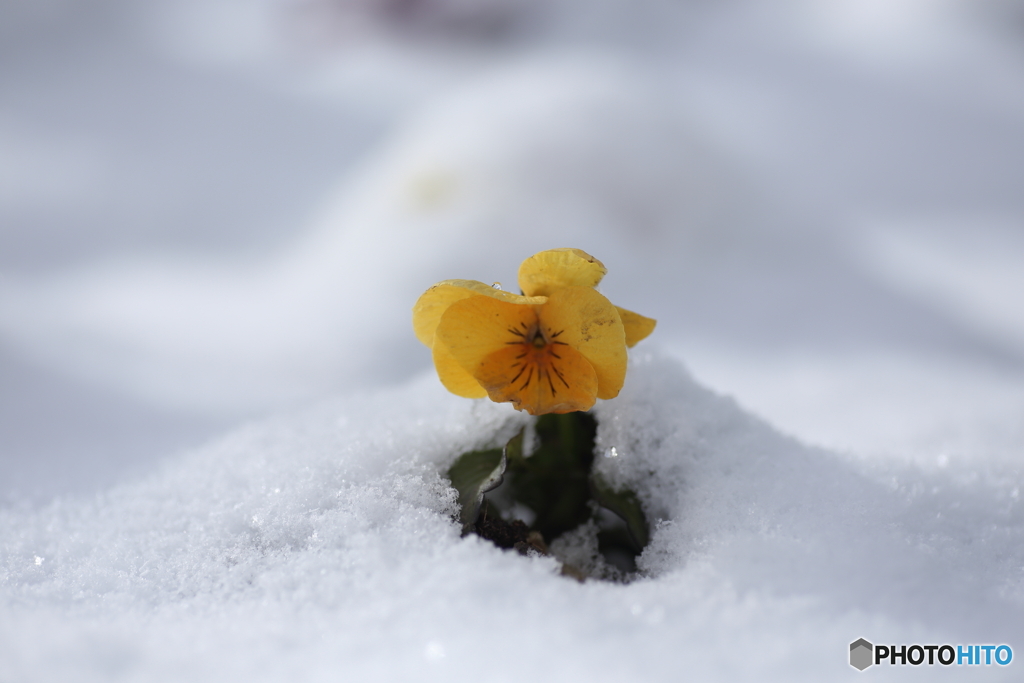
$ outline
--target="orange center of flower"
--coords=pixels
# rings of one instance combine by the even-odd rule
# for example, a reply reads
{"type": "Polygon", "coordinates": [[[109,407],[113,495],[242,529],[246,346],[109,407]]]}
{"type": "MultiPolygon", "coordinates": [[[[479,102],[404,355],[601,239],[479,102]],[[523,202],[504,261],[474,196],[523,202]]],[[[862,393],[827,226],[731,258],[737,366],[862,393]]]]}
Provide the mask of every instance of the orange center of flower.
{"type": "Polygon", "coordinates": [[[514,390],[521,392],[529,388],[532,382],[538,382],[549,391],[553,399],[560,390],[570,389],[570,384],[565,375],[559,368],[559,363],[563,358],[556,350],[557,346],[568,346],[556,339],[564,330],[556,332],[545,331],[539,322],[530,327],[521,321],[518,328],[509,327],[507,331],[517,338],[505,343],[518,352],[510,358],[513,362],[510,367],[516,369],[516,373],[508,383],[514,390]]]}

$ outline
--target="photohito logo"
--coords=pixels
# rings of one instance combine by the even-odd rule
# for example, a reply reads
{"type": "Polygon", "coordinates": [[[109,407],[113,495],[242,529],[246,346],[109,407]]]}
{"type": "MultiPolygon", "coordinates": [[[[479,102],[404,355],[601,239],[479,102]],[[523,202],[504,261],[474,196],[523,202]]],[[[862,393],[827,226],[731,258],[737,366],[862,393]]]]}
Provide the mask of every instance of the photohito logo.
{"type": "Polygon", "coordinates": [[[850,643],[849,664],[861,672],[874,664],[881,664],[887,661],[889,665],[938,665],[1005,666],[1010,664],[1013,658],[1012,648],[1007,645],[918,645],[874,645],[865,639],[861,638],[850,643]]]}

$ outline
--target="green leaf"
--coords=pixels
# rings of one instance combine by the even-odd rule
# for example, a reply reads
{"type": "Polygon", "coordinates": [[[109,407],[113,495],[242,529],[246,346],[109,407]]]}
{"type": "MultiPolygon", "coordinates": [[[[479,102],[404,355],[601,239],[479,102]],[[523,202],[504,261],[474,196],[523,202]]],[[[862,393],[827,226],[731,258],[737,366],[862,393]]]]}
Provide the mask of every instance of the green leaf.
{"type": "Polygon", "coordinates": [[[649,528],[637,495],[631,490],[616,491],[601,477],[597,473],[593,473],[590,478],[590,486],[593,499],[600,505],[618,516],[626,523],[626,527],[630,537],[635,545],[634,552],[638,555],[649,542],[649,528]]]}
{"type": "Polygon", "coordinates": [[[466,453],[459,457],[448,471],[448,475],[453,487],[459,492],[460,518],[463,536],[470,532],[478,517],[484,494],[500,485],[507,465],[509,452],[521,458],[523,435],[522,430],[511,439],[503,449],[491,449],[466,453]]]}
{"type": "Polygon", "coordinates": [[[504,448],[504,455],[507,461],[519,461],[524,458],[523,450],[525,427],[509,440],[504,448]]]}

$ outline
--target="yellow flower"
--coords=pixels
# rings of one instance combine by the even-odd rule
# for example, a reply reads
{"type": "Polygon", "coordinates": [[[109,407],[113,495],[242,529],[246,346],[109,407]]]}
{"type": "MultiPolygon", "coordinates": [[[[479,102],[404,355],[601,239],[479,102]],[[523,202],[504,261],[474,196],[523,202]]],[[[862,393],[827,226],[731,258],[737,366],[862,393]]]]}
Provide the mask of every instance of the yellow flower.
{"type": "Polygon", "coordinates": [[[440,380],[452,393],[469,398],[489,397],[495,402],[512,402],[515,408],[534,415],[589,410],[598,398],[615,398],[623,385],[626,371],[626,349],[652,333],[656,321],[617,307],[595,289],[607,270],[598,260],[578,249],[557,249],[540,252],[522,262],[517,279],[524,295],[515,295],[472,280],[446,280],[429,288],[413,307],[413,326],[418,339],[431,349],[440,380]]]}

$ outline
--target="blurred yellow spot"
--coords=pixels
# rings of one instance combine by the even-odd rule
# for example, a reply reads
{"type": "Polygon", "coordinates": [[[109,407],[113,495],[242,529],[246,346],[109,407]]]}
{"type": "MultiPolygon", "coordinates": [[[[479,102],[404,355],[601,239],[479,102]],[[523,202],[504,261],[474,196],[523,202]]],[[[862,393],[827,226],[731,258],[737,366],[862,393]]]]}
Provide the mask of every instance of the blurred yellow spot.
{"type": "Polygon", "coordinates": [[[422,211],[432,211],[442,208],[453,200],[458,190],[458,182],[456,177],[453,173],[442,170],[425,172],[413,178],[410,189],[413,203],[416,208],[422,211]]]}

